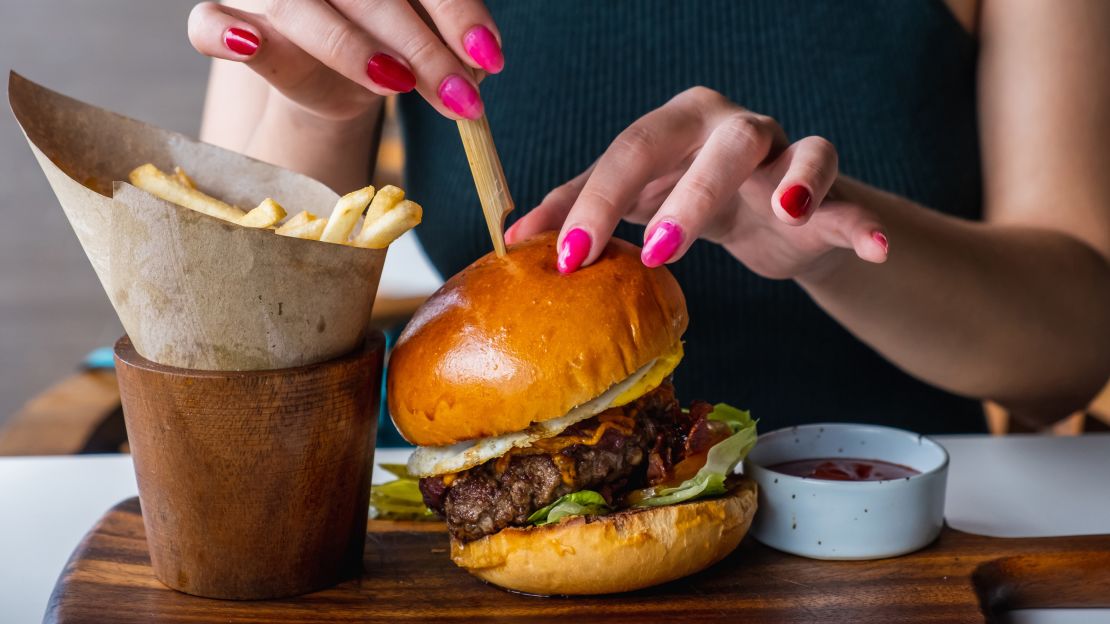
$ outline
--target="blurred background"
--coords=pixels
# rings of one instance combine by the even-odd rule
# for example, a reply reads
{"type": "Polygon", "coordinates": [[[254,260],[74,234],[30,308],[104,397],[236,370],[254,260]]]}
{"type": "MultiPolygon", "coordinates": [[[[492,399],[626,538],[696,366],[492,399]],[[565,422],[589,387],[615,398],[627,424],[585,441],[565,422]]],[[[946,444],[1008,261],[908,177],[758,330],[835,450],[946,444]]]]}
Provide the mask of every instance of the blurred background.
{"type": "MultiPolygon", "coordinates": [[[[0,170],[5,174],[0,189],[0,392],[0,424],[10,417],[25,401],[73,371],[91,349],[113,343],[123,332],[112,308],[6,103],[0,118],[0,170]]],[[[3,1],[5,8],[0,24],[0,67],[18,72],[53,89],[106,108],[193,136],[197,135],[209,62],[194,51],[185,36],[186,17],[195,3],[189,0],[142,2],[123,0],[36,0],[32,2],[3,1]]]]}
{"type": "MultiPolygon", "coordinates": [[[[79,243],[9,110],[0,115],[0,171],[4,171],[0,194],[0,454],[71,452],[80,449],[100,425],[109,427],[100,433],[106,441],[118,437],[118,419],[108,419],[116,401],[114,377],[107,373],[84,373],[82,364],[93,350],[111,345],[124,333],[79,243]]],[[[209,63],[190,46],[186,34],[186,20],[195,0],[95,0],[36,0],[32,2],[0,1],[0,68],[13,70],[38,83],[77,99],[193,137],[198,134],[209,63]]],[[[375,311],[380,323],[393,324],[440,283],[411,234],[391,246],[375,311]]],[[[399,181],[402,156],[394,124],[386,128],[376,183],[399,181]]]]}

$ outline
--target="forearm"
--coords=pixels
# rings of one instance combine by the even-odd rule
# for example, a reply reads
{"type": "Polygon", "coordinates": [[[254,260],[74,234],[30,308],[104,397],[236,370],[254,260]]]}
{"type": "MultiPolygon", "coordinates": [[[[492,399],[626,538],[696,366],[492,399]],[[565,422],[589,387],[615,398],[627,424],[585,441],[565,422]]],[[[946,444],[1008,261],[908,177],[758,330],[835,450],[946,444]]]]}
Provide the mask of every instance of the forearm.
{"type": "Polygon", "coordinates": [[[372,159],[376,153],[382,108],[381,104],[375,105],[365,114],[352,120],[342,121],[325,120],[307,113],[277,93],[272,93],[243,151],[246,155],[307,175],[324,183],[337,192],[344,193],[366,185],[371,173],[372,159]]]}
{"type": "Polygon", "coordinates": [[[372,104],[366,112],[352,119],[329,121],[306,111],[270,87],[247,67],[223,61],[214,61],[201,129],[201,140],[307,175],[321,181],[341,194],[367,184],[376,150],[383,101],[372,104]]]}
{"type": "Polygon", "coordinates": [[[854,181],[844,180],[838,184],[843,197],[874,210],[887,230],[891,247],[890,259],[883,265],[867,264],[844,252],[824,268],[798,278],[798,283],[828,312],[854,334],[910,374],[959,394],[996,400],[1009,407],[1063,415],[1086,404],[1110,376],[1110,264],[1085,244],[1064,234],[1039,229],[968,222],[948,217],[854,181]]]}

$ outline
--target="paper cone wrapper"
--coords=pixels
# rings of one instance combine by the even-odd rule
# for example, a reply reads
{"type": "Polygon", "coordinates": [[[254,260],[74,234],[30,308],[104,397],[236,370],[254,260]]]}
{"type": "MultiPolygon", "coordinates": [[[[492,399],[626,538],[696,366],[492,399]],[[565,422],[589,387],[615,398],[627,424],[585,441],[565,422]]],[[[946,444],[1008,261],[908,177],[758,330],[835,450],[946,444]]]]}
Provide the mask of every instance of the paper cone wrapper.
{"type": "Polygon", "coordinates": [[[275,198],[291,215],[305,209],[320,215],[329,214],[339,196],[313,179],[68,98],[12,73],[9,78],[9,101],[14,114],[136,350],[146,358],[168,366],[205,370],[265,370],[312,364],[343,355],[359,346],[365,336],[386,252],[280,236],[271,231],[243,227],[166,202],[124,182],[133,168],[149,162],[168,172],[176,165],[184,168],[204,192],[249,210],[266,197],[275,198]]]}

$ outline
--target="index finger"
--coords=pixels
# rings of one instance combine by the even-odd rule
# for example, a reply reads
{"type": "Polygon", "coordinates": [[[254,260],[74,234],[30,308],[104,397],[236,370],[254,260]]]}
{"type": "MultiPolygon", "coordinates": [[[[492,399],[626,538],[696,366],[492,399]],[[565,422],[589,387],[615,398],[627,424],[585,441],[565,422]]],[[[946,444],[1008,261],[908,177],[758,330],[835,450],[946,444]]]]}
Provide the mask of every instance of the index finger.
{"type": "MultiPolygon", "coordinates": [[[[204,2],[195,6],[188,19],[188,35],[191,43],[198,52],[210,57],[243,63],[265,78],[267,82],[283,93],[307,88],[318,94],[335,91],[325,83],[342,81],[343,86],[349,82],[283,36],[264,15],[249,12],[211,2],[204,2]]],[[[351,91],[357,91],[357,86],[350,84],[351,91]]]]}
{"type": "Polygon", "coordinates": [[[329,3],[318,0],[284,0],[271,2],[269,15],[272,25],[294,44],[319,61],[356,84],[379,95],[389,95],[411,91],[415,86],[415,78],[409,68],[399,61],[397,50],[385,50],[365,32],[352,23],[329,3]],[[381,73],[390,79],[373,80],[368,72],[370,65],[376,61],[386,64],[389,71],[381,73]]]}
{"type": "Polygon", "coordinates": [[[500,34],[485,4],[480,0],[421,0],[422,8],[442,38],[458,58],[474,68],[483,70],[491,74],[499,73],[504,67],[504,58],[500,34]]]}
{"type": "Polygon", "coordinates": [[[557,248],[562,252],[568,234],[575,231],[574,238],[578,246],[588,240],[588,252],[584,249],[572,254],[576,260],[581,256],[581,262],[568,267],[570,271],[588,264],[597,258],[618,223],[628,212],[642,189],[655,178],[684,160],[702,142],[705,126],[701,112],[694,107],[684,105],[677,99],[646,114],[619,135],[596,163],[594,170],[571,207],[561,230],[557,248]]]}
{"type": "Polygon", "coordinates": [[[415,9],[407,2],[360,2],[356,0],[330,0],[334,8],[361,31],[378,41],[387,43],[412,70],[413,85],[424,99],[446,117],[476,119],[483,114],[483,104],[472,73],[423,20],[415,9]]]}

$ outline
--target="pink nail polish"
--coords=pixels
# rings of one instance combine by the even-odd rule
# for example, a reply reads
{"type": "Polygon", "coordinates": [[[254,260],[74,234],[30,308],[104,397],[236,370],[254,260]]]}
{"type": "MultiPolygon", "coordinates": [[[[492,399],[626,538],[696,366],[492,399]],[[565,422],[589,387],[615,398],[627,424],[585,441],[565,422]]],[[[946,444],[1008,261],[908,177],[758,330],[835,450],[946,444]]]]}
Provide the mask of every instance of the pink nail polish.
{"type": "Polygon", "coordinates": [[[591,243],[589,235],[580,228],[574,228],[565,235],[558,254],[557,267],[560,273],[565,274],[571,273],[578,269],[589,253],[591,243]]]}
{"type": "Polygon", "coordinates": [[[490,30],[484,26],[476,26],[467,31],[463,38],[463,47],[473,60],[488,73],[495,74],[501,72],[504,66],[504,57],[496,38],[490,30]]]}
{"type": "Polygon", "coordinates": [[[438,93],[441,100],[450,110],[462,117],[469,119],[478,119],[483,114],[483,105],[476,89],[465,79],[457,75],[449,75],[439,86],[438,93]]]}
{"type": "Polygon", "coordinates": [[[884,252],[889,252],[889,246],[887,237],[882,232],[878,231],[873,231],[872,236],[873,240],[881,246],[884,252]]]}
{"type": "Polygon", "coordinates": [[[681,229],[678,225],[670,221],[661,221],[652,231],[648,237],[641,254],[641,260],[647,267],[658,267],[669,261],[681,244],[683,237],[681,229]]]}

